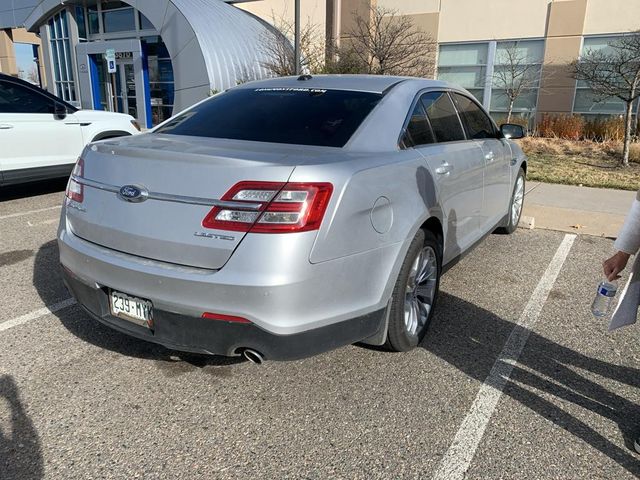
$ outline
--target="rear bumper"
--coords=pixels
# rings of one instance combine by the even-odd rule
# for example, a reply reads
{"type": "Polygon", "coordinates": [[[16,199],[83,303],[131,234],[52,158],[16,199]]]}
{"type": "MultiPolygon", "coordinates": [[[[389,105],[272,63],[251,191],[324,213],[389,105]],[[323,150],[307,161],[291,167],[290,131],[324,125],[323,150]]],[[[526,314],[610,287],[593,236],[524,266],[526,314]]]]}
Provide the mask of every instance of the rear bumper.
{"type": "Polygon", "coordinates": [[[260,352],[266,360],[292,360],[307,357],[359,341],[375,334],[384,324],[385,308],[360,317],[291,335],[279,335],[268,332],[254,324],[242,324],[206,319],[154,309],[153,330],[110,315],[107,289],[86,283],[71,273],[67,269],[63,269],[63,276],[66,287],[90,316],[96,320],[114,329],[131,336],[163,345],[168,348],[180,351],[231,356],[239,355],[243,349],[249,348],[260,352]]]}

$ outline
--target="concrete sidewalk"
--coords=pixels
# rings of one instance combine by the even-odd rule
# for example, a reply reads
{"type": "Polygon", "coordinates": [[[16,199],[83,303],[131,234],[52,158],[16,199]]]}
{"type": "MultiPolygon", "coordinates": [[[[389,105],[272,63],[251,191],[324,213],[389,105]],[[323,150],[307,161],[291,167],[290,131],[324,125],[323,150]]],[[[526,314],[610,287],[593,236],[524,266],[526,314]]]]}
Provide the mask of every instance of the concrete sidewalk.
{"type": "Polygon", "coordinates": [[[535,227],[539,228],[615,238],[636,195],[637,192],[540,183],[536,182],[529,182],[527,188],[523,216],[535,217],[535,227]]]}

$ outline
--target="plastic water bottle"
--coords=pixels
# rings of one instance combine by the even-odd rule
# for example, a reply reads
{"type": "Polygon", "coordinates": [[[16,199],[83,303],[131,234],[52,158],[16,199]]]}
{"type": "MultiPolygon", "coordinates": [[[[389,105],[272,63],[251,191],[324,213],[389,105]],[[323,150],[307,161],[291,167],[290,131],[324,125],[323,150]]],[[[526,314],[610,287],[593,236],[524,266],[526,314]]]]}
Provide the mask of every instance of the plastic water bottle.
{"type": "Polygon", "coordinates": [[[617,284],[614,282],[609,282],[605,280],[598,285],[597,293],[592,305],[592,312],[595,317],[600,318],[608,316],[612,301],[616,294],[617,290],[617,284]]]}

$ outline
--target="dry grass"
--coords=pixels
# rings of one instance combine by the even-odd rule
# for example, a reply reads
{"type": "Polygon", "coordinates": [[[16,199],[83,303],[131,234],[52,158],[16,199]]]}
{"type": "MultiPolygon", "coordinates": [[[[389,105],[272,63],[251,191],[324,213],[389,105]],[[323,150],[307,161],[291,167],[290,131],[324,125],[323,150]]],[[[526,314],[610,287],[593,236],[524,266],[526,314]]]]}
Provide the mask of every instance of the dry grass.
{"type": "Polygon", "coordinates": [[[581,185],[594,187],[636,190],[640,188],[640,144],[632,144],[630,158],[631,162],[628,168],[619,167],[622,147],[620,143],[600,143],[589,141],[574,141],[558,139],[528,137],[518,141],[529,158],[529,167],[527,176],[529,180],[573,185],[581,185]]]}

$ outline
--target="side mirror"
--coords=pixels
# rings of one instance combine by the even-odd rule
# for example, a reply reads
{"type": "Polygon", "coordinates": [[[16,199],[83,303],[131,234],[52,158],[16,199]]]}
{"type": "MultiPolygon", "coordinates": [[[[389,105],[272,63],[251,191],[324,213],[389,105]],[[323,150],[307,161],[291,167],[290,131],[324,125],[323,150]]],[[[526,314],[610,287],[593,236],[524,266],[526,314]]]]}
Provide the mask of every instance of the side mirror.
{"type": "Polygon", "coordinates": [[[505,139],[518,139],[526,137],[526,132],[523,126],[515,124],[502,124],[500,127],[500,131],[505,139]]]}
{"type": "Polygon", "coordinates": [[[66,118],[67,114],[68,114],[67,109],[64,105],[59,103],[55,103],[54,106],[54,118],[58,120],[62,120],[66,118]]]}

